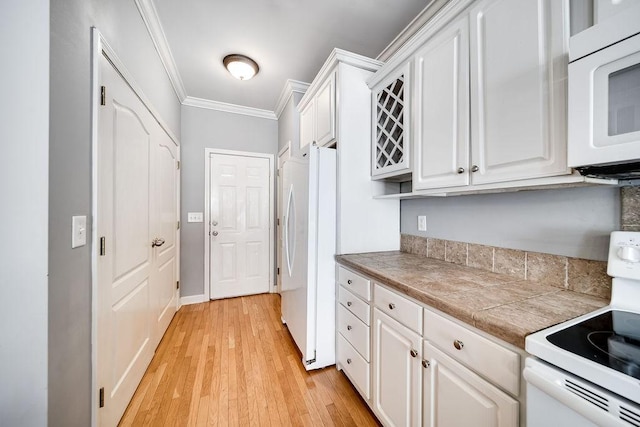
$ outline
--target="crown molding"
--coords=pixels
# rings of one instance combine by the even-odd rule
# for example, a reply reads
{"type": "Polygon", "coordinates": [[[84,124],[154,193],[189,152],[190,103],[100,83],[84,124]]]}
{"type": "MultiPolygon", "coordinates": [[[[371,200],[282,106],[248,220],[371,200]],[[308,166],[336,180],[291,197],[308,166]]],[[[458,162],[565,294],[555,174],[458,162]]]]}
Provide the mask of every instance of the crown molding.
{"type": "Polygon", "coordinates": [[[185,88],[169,46],[165,33],[159,19],[157,10],[152,0],[135,0],[136,5],[144,21],[154,45],[164,66],[174,90],[180,102],[184,102],[187,97],[185,88]]]}
{"type": "Polygon", "coordinates": [[[182,105],[219,111],[250,116],[273,120],[277,120],[277,116],[273,111],[260,109],[233,104],[199,98],[188,96],[182,103],[182,105]]]}
{"type": "Polygon", "coordinates": [[[384,48],[382,52],[378,55],[376,59],[386,62],[415,34],[450,0],[430,0],[426,7],[400,32],[389,45],[384,48]]]}
{"type": "Polygon", "coordinates": [[[293,93],[298,93],[303,94],[306,92],[310,85],[307,83],[290,79],[288,79],[285,83],[277,102],[275,110],[275,114],[277,118],[279,118],[289,100],[293,95],[293,93]]]}
{"type": "Polygon", "coordinates": [[[338,63],[342,63],[375,73],[378,70],[385,64],[381,61],[340,49],[334,48],[316,76],[298,105],[302,107],[308,103],[319,87],[336,67],[338,63]]]}

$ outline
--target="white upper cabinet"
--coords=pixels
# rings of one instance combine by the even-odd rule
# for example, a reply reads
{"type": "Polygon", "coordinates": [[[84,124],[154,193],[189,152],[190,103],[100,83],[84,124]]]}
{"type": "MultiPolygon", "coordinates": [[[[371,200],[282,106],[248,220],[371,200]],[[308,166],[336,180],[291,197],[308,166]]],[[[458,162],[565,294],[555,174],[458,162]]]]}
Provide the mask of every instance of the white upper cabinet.
{"type": "Polygon", "coordinates": [[[441,187],[469,185],[469,54],[468,17],[464,15],[427,42],[414,56],[415,81],[416,120],[414,124],[416,145],[415,150],[416,159],[413,177],[413,189],[441,187]]]}
{"type": "Polygon", "coordinates": [[[386,178],[400,175],[410,172],[411,165],[410,160],[411,139],[409,134],[410,100],[411,69],[409,62],[372,88],[372,178],[386,178]]]}
{"type": "Polygon", "coordinates": [[[301,111],[300,122],[300,149],[315,142],[319,146],[327,146],[336,141],[336,97],[335,99],[336,87],[335,72],[333,72],[323,83],[311,100],[305,105],[301,111]]]}
{"type": "Polygon", "coordinates": [[[565,24],[565,2],[554,0],[480,0],[470,8],[471,93],[472,184],[479,184],[549,176],[569,173],[566,155],[566,93],[568,29],[565,24]]]}
{"type": "Polygon", "coordinates": [[[480,0],[425,42],[414,55],[416,80],[414,91],[416,99],[416,119],[413,125],[415,136],[415,158],[413,178],[413,190],[459,187],[530,179],[568,174],[566,154],[566,99],[567,41],[564,2],[549,0],[480,0]]]}

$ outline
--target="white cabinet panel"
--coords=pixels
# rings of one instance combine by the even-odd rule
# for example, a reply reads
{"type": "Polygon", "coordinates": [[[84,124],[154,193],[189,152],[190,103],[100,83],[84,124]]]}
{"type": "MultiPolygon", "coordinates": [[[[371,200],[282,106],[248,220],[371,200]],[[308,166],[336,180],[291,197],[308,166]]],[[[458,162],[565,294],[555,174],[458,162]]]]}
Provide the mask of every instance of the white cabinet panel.
{"type": "Polygon", "coordinates": [[[468,128],[469,106],[469,58],[468,19],[466,15],[450,25],[418,51],[414,57],[416,82],[415,87],[416,106],[415,141],[416,158],[413,177],[413,190],[432,188],[465,185],[469,184],[469,132],[468,128]]]}
{"type": "Polygon", "coordinates": [[[566,158],[566,41],[563,2],[548,0],[529,0],[516,2],[507,0],[483,0],[476,3],[470,10],[472,164],[479,168],[472,175],[472,184],[479,184],[555,175],[568,172],[566,158]]]}
{"type": "Polygon", "coordinates": [[[315,99],[316,111],[315,115],[316,123],[316,131],[315,140],[318,146],[324,146],[334,141],[336,137],[335,116],[335,78],[336,74],[334,72],[319,89],[315,99]]]}
{"type": "Polygon", "coordinates": [[[428,342],[424,340],[423,383],[423,426],[428,427],[468,426],[481,427],[517,427],[519,418],[519,403],[503,392],[434,347],[428,342]]]}
{"type": "Polygon", "coordinates": [[[312,99],[306,107],[301,111],[300,116],[300,147],[301,149],[308,145],[312,144],[314,140],[315,136],[314,121],[315,101],[312,99]]]}
{"type": "Polygon", "coordinates": [[[373,317],[374,327],[373,334],[374,352],[372,357],[374,389],[373,394],[373,410],[385,426],[415,426],[420,424],[421,414],[421,373],[420,369],[421,337],[415,333],[375,308],[373,317]]]}

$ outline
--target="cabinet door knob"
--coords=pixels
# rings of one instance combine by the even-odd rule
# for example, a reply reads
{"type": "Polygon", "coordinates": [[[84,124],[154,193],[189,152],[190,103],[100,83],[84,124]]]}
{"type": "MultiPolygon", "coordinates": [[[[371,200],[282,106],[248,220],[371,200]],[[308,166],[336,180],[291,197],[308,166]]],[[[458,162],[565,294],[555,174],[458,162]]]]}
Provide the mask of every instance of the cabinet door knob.
{"type": "Polygon", "coordinates": [[[479,171],[479,167],[477,165],[473,165],[471,169],[471,172],[477,172],[479,171]]]}
{"type": "Polygon", "coordinates": [[[347,305],[348,307],[352,306],[352,302],[351,301],[347,301],[347,305]]]}
{"type": "Polygon", "coordinates": [[[347,280],[347,284],[350,284],[348,285],[352,284],[352,280],[348,279],[350,280],[347,280]]]}
{"type": "Polygon", "coordinates": [[[390,310],[396,309],[394,308],[396,307],[394,303],[389,303],[388,307],[389,307],[390,310]]]}
{"type": "Polygon", "coordinates": [[[418,356],[418,351],[414,349],[411,349],[410,352],[411,357],[413,357],[414,358],[418,356]]]}
{"type": "Polygon", "coordinates": [[[422,361],[422,365],[425,369],[430,367],[430,362],[426,360],[423,359],[422,361]]]}
{"type": "Polygon", "coordinates": [[[461,350],[464,346],[463,342],[459,340],[455,340],[453,343],[454,347],[458,350],[461,350]]]}
{"type": "Polygon", "coordinates": [[[349,357],[347,360],[347,364],[351,364],[352,362],[352,361],[349,357]]]}
{"type": "Polygon", "coordinates": [[[463,174],[465,171],[466,170],[462,167],[460,167],[457,169],[457,173],[459,174],[463,174]]]}
{"type": "Polygon", "coordinates": [[[348,331],[352,330],[352,326],[348,325],[347,324],[347,329],[348,331]]]}

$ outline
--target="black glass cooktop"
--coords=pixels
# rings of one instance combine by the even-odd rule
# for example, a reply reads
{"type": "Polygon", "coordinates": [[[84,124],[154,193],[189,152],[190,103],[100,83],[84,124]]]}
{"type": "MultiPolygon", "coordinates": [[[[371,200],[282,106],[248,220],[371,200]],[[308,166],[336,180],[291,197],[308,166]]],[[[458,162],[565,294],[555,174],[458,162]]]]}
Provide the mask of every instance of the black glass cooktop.
{"type": "Polygon", "coordinates": [[[558,347],[638,379],[640,379],[640,314],[622,311],[611,310],[560,331],[547,336],[547,340],[558,347]]]}

